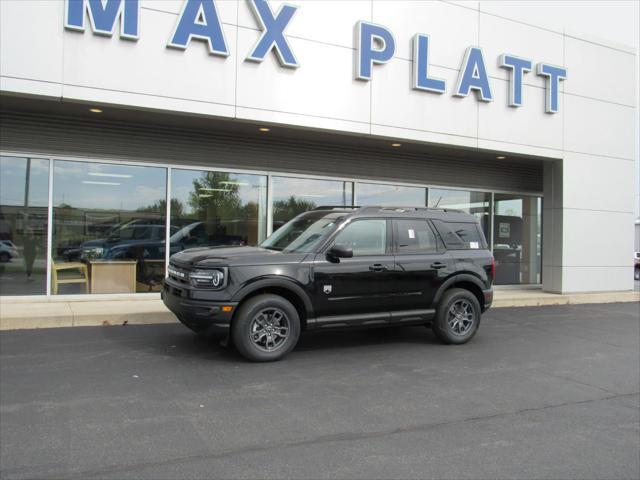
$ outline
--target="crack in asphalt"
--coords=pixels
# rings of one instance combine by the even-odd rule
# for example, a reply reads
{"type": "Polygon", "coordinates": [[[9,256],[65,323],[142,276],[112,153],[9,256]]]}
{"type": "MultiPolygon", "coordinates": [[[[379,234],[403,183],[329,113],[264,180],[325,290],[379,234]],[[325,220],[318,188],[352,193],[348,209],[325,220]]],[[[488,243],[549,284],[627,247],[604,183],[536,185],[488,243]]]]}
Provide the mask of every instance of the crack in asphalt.
{"type": "Polygon", "coordinates": [[[611,395],[616,393],[602,387],[585,382],[580,381],[569,376],[564,376],[549,372],[544,370],[540,370],[539,372],[545,375],[551,376],[560,379],[568,381],[573,382],[580,385],[586,386],[600,390],[606,393],[611,395]]]}
{"type": "Polygon", "coordinates": [[[452,425],[459,425],[469,422],[481,421],[514,415],[519,415],[551,409],[584,404],[640,395],[640,392],[631,392],[590,399],[543,406],[498,413],[489,415],[473,416],[456,420],[416,425],[391,429],[368,432],[344,432],[320,436],[313,438],[267,445],[252,445],[216,452],[203,453],[177,457],[170,459],[146,462],[121,466],[115,466],[79,471],[62,470],[40,478],[58,478],[64,476],[68,478],[83,478],[120,473],[140,471],[152,467],[183,464],[201,460],[212,460],[244,454],[328,443],[353,441],[384,437],[408,433],[421,432],[452,425]]]}

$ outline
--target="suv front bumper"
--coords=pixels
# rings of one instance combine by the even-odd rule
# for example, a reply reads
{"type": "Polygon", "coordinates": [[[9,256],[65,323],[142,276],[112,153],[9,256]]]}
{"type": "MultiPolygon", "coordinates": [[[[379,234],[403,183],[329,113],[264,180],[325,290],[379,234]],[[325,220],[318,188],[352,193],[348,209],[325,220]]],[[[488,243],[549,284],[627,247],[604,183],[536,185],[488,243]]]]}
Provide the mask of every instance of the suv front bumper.
{"type": "Polygon", "coordinates": [[[237,306],[237,302],[208,301],[192,300],[185,297],[186,290],[181,286],[178,288],[165,281],[161,293],[161,298],[168,309],[175,314],[179,321],[192,330],[198,333],[213,334],[225,334],[229,332],[231,321],[234,313],[237,306]],[[222,307],[232,307],[229,310],[222,307]]]}

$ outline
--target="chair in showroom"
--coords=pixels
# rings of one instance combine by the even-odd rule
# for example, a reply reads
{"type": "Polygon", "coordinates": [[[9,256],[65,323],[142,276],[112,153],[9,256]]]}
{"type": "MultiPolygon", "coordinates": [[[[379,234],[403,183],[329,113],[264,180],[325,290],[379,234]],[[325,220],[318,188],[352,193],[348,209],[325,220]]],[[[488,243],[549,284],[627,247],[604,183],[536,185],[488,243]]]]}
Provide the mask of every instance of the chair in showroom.
{"type": "Polygon", "coordinates": [[[85,293],[89,293],[89,277],[87,265],[81,262],[75,262],[55,263],[52,258],[51,262],[52,270],[52,294],[58,294],[58,288],[60,284],[84,284],[85,288],[85,293]]]}

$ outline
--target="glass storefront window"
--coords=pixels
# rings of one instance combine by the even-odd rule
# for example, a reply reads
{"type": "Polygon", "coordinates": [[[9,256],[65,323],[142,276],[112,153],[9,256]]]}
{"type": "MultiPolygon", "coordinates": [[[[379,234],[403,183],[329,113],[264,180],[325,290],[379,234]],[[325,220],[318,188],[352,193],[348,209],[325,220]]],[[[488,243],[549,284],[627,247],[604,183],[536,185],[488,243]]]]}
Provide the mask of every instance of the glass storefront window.
{"type": "Polygon", "coordinates": [[[49,160],[2,156],[0,160],[0,295],[41,295],[46,293],[48,211],[49,169],[49,160]]]}
{"type": "MultiPolygon", "coordinates": [[[[166,233],[167,217],[167,167],[0,156],[0,295],[41,295],[47,293],[47,268],[50,264],[51,294],[158,292],[164,275],[167,241],[169,237],[170,254],[196,246],[256,245],[266,239],[270,196],[274,231],[299,214],[323,205],[352,206],[354,198],[354,183],[349,181],[281,176],[272,176],[270,185],[267,175],[235,173],[178,168],[171,168],[170,232],[166,233]],[[49,178],[53,175],[52,236],[48,238],[49,178]],[[50,240],[51,258],[47,258],[50,240]]],[[[491,193],[364,182],[357,182],[357,201],[359,205],[448,207],[465,211],[477,217],[489,244],[492,239],[497,268],[496,284],[541,284],[541,234],[542,198],[511,194],[496,194],[492,209],[491,193]]]]}
{"type": "Polygon", "coordinates": [[[357,183],[357,204],[363,206],[371,205],[380,206],[415,207],[424,207],[426,204],[426,188],[405,186],[388,184],[357,183]]]}
{"type": "Polygon", "coordinates": [[[186,248],[202,246],[243,245],[255,245],[266,238],[267,202],[267,176],[191,170],[172,169],[171,186],[172,190],[171,209],[171,234],[170,239],[171,255],[186,248]]]}
{"type": "Polygon", "coordinates": [[[353,199],[353,182],[302,178],[280,177],[273,177],[273,227],[274,231],[299,214],[323,205],[342,206],[351,206],[353,199]]]}
{"type": "Polygon", "coordinates": [[[166,168],[55,160],[53,175],[53,240],[51,274],[52,278],[52,294],[95,293],[126,293],[159,291],[165,270],[166,168]]]}
{"type": "Polygon", "coordinates": [[[483,231],[489,246],[491,241],[490,234],[490,210],[491,194],[487,192],[441,189],[433,188],[429,190],[429,207],[436,208],[448,208],[461,210],[475,216],[483,231]]]}
{"type": "Polygon", "coordinates": [[[536,284],[541,283],[541,248],[542,244],[541,231],[541,198],[506,194],[495,194],[494,215],[494,255],[496,262],[496,284],[536,284]]]}

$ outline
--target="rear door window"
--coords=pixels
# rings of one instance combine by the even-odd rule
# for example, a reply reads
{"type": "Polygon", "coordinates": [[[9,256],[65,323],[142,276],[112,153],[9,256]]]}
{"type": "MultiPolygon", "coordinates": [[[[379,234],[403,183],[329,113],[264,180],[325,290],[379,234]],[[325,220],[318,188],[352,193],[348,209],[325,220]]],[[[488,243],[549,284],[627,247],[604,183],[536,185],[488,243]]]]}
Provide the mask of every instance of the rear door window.
{"type": "Polygon", "coordinates": [[[436,253],[438,249],[437,237],[427,221],[420,219],[401,219],[394,220],[396,228],[397,240],[397,249],[398,253],[436,253]]]}
{"type": "Polygon", "coordinates": [[[440,220],[432,220],[448,249],[487,249],[486,241],[477,223],[448,222],[444,222],[440,220]]]}

